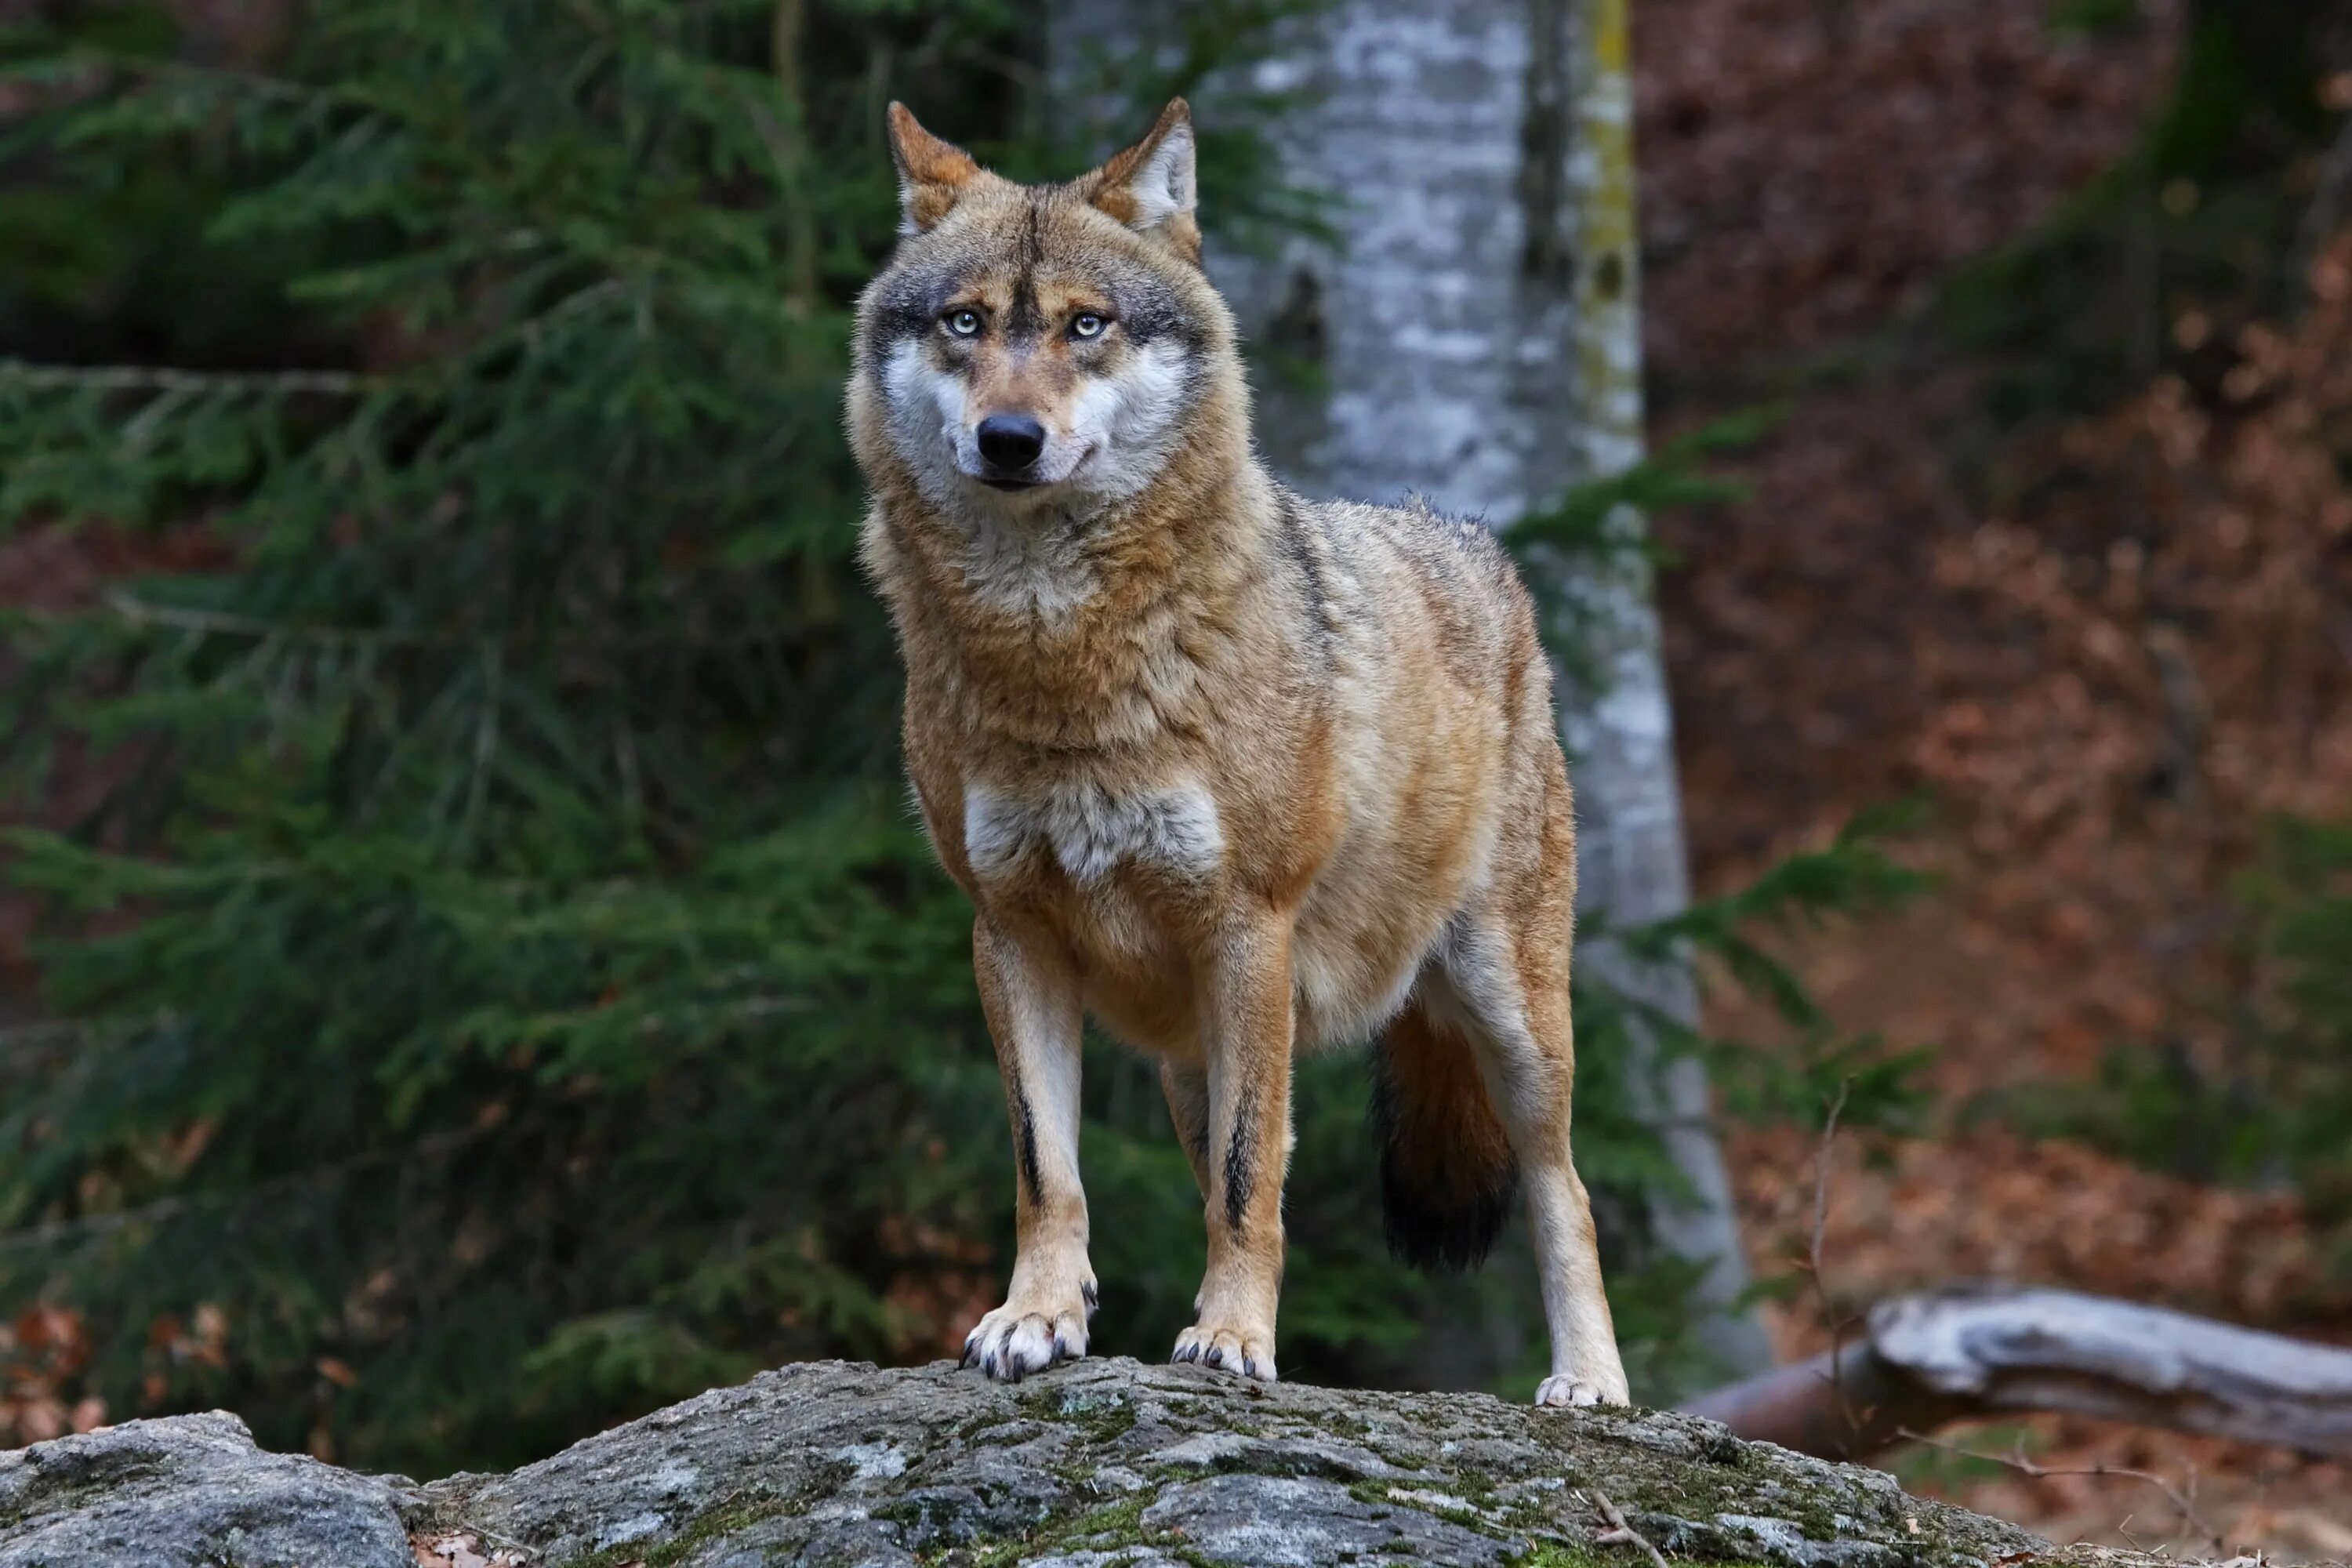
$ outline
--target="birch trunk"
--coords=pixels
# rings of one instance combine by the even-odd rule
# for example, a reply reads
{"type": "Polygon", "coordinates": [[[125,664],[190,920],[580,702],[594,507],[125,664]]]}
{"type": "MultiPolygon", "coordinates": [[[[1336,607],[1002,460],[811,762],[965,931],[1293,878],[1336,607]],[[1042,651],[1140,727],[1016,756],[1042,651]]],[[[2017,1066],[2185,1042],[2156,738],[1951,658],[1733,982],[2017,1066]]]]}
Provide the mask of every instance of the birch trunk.
{"type": "MultiPolygon", "coordinates": [[[[1336,197],[1337,247],[1295,238],[1272,257],[1212,252],[1210,268],[1242,318],[1258,384],[1260,440],[1279,474],[1307,492],[1391,502],[1416,491],[1444,510],[1501,522],[1641,458],[1643,410],[1625,0],[1338,0],[1298,19],[1246,85],[1299,98],[1277,134],[1289,179],[1336,197]]],[[[1688,897],[1671,726],[1647,569],[1630,565],[1573,585],[1596,609],[1598,690],[1561,686],[1561,719],[1579,807],[1581,908],[1632,923],[1675,912],[1688,897]]],[[[1769,1365],[1770,1350],[1756,1320],[1736,1302],[1748,1279],[1702,1068],[1694,1061],[1667,1064],[1647,1039],[1634,1066],[1690,1194],[1687,1202],[1654,1204],[1645,1230],[1664,1252],[1707,1266],[1699,1342],[1727,1376],[1769,1365]]],[[[1170,25],[1166,13],[1139,0],[1064,0],[1056,37],[1067,58],[1133,57],[1170,25]]],[[[1622,953],[1596,940],[1580,948],[1579,964],[1679,1016],[1695,1020],[1697,1004],[1687,972],[1636,973],[1622,953]]],[[[1196,94],[1196,118],[1214,128],[1216,93],[1196,94]]],[[[1213,228],[1216,191],[1202,205],[1213,228]]]]}
{"type": "MultiPolygon", "coordinates": [[[[1646,562],[1626,558],[1611,578],[1589,585],[1600,597],[1601,690],[1581,692],[1563,679],[1562,723],[1580,811],[1580,905],[1629,925],[1678,912],[1689,898],[1679,784],[1653,585],[1646,562]]],[[[1573,134],[1564,153],[1575,228],[1570,254],[1577,383],[1573,394],[1581,474],[1587,479],[1621,473],[1643,457],[1643,411],[1628,0],[1532,0],[1538,31],[1559,23],[1546,16],[1565,10],[1572,41],[1573,134]]],[[[1710,1122],[1711,1097],[1702,1064],[1693,1058],[1666,1058],[1654,1039],[1641,1038],[1637,1076],[1661,1121],[1667,1152],[1690,1190],[1687,1202],[1653,1201],[1647,1219],[1652,1240],[1666,1255],[1704,1264],[1702,1343],[1719,1364],[1755,1372],[1772,1364],[1772,1349],[1759,1320],[1739,1301],[1748,1281],[1727,1170],[1710,1122]]],[[[1585,942],[1577,963],[1689,1024],[1697,1023],[1698,999],[1687,967],[1645,972],[1608,942],[1585,942]]]]}

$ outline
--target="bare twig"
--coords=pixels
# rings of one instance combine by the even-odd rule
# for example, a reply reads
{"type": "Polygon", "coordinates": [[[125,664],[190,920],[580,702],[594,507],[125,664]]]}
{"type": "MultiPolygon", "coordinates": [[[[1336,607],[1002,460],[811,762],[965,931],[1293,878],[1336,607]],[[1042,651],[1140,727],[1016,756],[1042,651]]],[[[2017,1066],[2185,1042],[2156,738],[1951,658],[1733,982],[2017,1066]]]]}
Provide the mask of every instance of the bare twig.
{"type": "Polygon", "coordinates": [[[433,1158],[488,1136],[495,1123],[452,1130],[419,1138],[407,1150],[378,1152],[332,1162],[259,1181],[240,1191],[217,1191],[172,1196],[138,1206],[40,1223],[0,1234],[0,1254],[66,1241],[110,1234],[143,1224],[168,1220],[201,1207],[247,1207],[258,1200],[305,1188],[321,1188],[372,1168],[394,1163],[404,1155],[433,1158]]]}
{"type": "Polygon", "coordinates": [[[297,371],[257,373],[218,373],[131,365],[84,366],[37,364],[16,359],[0,360],[0,387],[17,385],[44,390],[135,391],[171,394],[319,395],[354,395],[388,389],[394,384],[382,376],[323,371],[297,371]]]}
{"type": "Polygon", "coordinates": [[[158,605],[121,590],[110,590],[104,597],[109,609],[130,624],[212,634],[360,646],[450,647],[477,642],[480,639],[450,632],[301,625],[191,607],[158,605]]]}
{"type": "Polygon", "coordinates": [[[1828,1110],[1817,1152],[1812,1219],[1807,1268],[1822,1321],[1832,1336],[1828,1378],[1834,1399],[1845,1421],[1850,1440],[1859,1439],[1864,1422],[1848,1399],[1843,1378],[1845,1338],[1852,1319],[1836,1313],[1825,1285],[1823,1258],[1830,1182],[1833,1166],[1834,1142],[1838,1123],[1850,1097],[1853,1080],[1850,1077],[1841,1081],[1837,1095],[1828,1110]]]}
{"type": "Polygon", "coordinates": [[[0,1027],[0,1063],[15,1058],[26,1060],[44,1059],[58,1052],[81,1045],[97,1037],[123,1035],[137,1029],[166,1026],[171,1016],[161,1012],[151,1017],[118,1017],[44,1020],[0,1027]]]}
{"type": "Polygon", "coordinates": [[[493,1565],[523,1564],[539,1554],[536,1549],[479,1525],[466,1523],[455,1528],[411,1537],[413,1552],[417,1553],[420,1565],[425,1561],[421,1553],[431,1552],[435,1560],[433,1568],[447,1568],[459,1559],[446,1549],[456,1546],[476,1559],[493,1565]],[[471,1549],[486,1542],[491,1543],[493,1550],[486,1559],[471,1549]]]}
{"type": "MultiPolygon", "coordinates": [[[[396,390],[417,384],[382,374],[317,370],[259,372],[202,372],[173,367],[116,364],[88,366],[39,363],[0,356],[0,392],[15,386],[38,390],[154,393],[167,398],[203,395],[278,396],[309,395],[351,397],[396,390]]],[[[536,348],[549,327],[633,291],[629,279],[608,278],[582,288],[512,330],[536,348]]],[[[543,243],[544,237],[527,229],[508,237],[501,249],[523,249],[543,243]]],[[[635,306],[642,315],[648,304],[641,296],[635,306]]]]}
{"type": "Polygon", "coordinates": [[[2289,281],[2307,288],[2314,264],[2342,225],[2348,205],[2352,205],[2352,116],[2346,117],[2334,142],[2319,162],[2315,189],[2300,224],[2296,240],[2289,255],[2289,281]]]}
{"type": "MultiPolygon", "coordinates": [[[[106,609],[130,626],[226,637],[248,637],[316,647],[414,650],[478,649],[488,643],[504,647],[542,647],[577,651],[646,647],[732,647],[782,640],[781,633],[762,625],[718,635],[686,626],[599,636],[346,626],[275,620],[196,607],[161,605],[118,589],[105,594],[106,609]]],[[[79,618],[73,612],[22,611],[25,620],[45,626],[66,626],[79,618]]]]}
{"type": "Polygon", "coordinates": [[[1649,1539],[1629,1522],[1618,1507],[1603,1493],[1595,1489],[1587,1489],[1587,1495],[1591,1498],[1603,1521],[1609,1528],[1595,1537],[1596,1543],[1601,1545],[1633,1545],[1643,1552],[1655,1568],[1669,1568],[1667,1559],[1649,1539]]]}
{"type": "Polygon", "coordinates": [[[2123,1479],[2137,1481],[2158,1489],[2184,1522],[2217,1551],[2226,1545],[2222,1535],[2196,1509],[2190,1497],[2165,1478],[2152,1472],[2102,1463],[2084,1467],[2053,1467],[2041,1465],[2026,1458],[2020,1447],[2006,1456],[1984,1453],[1929,1436],[1907,1427],[1898,1428],[1898,1435],[1908,1440],[1957,1456],[1998,1465],[2027,1479],[2035,1480],[2071,1476],[2123,1479]]]}
{"type": "Polygon", "coordinates": [[[320,86],[252,71],[173,59],[135,56],[111,50],[83,48],[75,52],[89,62],[131,75],[202,82],[241,90],[261,97],[291,103],[320,103],[337,100],[360,101],[357,93],[348,88],[320,86]]]}
{"type": "Polygon", "coordinates": [[[1809,1268],[1817,1287],[1822,1278],[1823,1248],[1833,1147],[1838,1122],[1850,1096],[1852,1079],[1842,1080],[1836,1099],[1829,1107],[1817,1151],[1812,1223],[1810,1240],[1809,1268]]]}
{"type": "Polygon", "coordinates": [[[472,1526],[471,1530],[482,1539],[492,1542],[517,1563],[522,1563],[538,1555],[538,1550],[522,1542],[481,1526],[472,1526]]]}

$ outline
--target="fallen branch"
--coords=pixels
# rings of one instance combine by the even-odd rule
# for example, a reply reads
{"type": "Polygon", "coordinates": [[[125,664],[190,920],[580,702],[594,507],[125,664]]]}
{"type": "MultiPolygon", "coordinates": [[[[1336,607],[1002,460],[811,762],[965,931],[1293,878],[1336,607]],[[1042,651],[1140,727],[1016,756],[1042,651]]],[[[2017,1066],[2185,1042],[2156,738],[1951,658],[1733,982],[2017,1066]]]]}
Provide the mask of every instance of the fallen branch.
{"type": "Polygon", "coordinates": [[[2275,1445],[2308,1454],[2352,1459],[2352,1350],[2287,1338],[2151,1306],[2053,1289],[1963,1287],[1883,1300],[1869,1313],[1864,1336],[1828,1353],[1698,1396],[1682,1408],[1725,1423],[1738,1435],[1825,1458],[1861,1458],[1957,1420],[2024,1412],[2065,1412],[2275,1445]]]}

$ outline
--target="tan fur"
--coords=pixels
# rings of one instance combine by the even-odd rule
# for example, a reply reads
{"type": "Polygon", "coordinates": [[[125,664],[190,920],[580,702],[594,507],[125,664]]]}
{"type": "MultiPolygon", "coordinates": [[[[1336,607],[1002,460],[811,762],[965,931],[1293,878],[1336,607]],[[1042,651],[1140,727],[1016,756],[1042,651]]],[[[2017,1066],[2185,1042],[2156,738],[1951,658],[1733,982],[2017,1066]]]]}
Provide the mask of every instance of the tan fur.
{"type": "Polygon", "coordinates": [[[863,300],[849,428],[873,492],[862,552],[896,622],[908,670],[905,758],[941,863],[976,904],[975,963],[1013,1116],[1020,1250],[1006,1303],[973,1331],[971,1359],[1013,1378],[1082,1351],[1094,1291],[1076,1154],[1080,1013],[1161,1059],[1171,1106],[1207,1203],[1209,1253],[1197,1321],[1177,1355],[1272,1377],[1293,1052],[1390,1034],[1402,1161],[1443,1190],[1454,1163],[1525,1175],[1556,1348],[1548,1403],[1625,1398],[1582,1191],[1569,1160],[1573,827],[1545,664],[1529,604],[1501,552],[1480,530],[1414,510],[1306,501],[1281,489],[1255,459],[1233,321],[1197,265],[1189,120],[1180,100],[1139,144],[1069,186],[1023,188],[986,173],[892,108],[909,240],[863,300]],[[992,414],[1033,417],[1047,434],[1037,488],[1003,494],[976,478],[971,430],[992,414]],[[947,325],[962,310],[986,322],[968,339],[947,325]],[[1111,321],[1091,341],[1075,324],[1087,310],[1111,321]]]}

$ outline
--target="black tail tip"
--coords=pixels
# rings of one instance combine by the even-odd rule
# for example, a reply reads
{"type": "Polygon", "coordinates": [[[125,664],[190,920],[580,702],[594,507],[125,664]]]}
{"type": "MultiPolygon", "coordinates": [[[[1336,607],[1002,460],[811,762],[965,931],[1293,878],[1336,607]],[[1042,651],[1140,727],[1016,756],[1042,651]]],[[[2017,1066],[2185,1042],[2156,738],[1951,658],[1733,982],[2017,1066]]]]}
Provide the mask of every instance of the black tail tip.
{"type": "Polygon", "coordinates": [[[1391,1160],[1382,1159],[1382,1191],[1385,1241],[1392,1257],[1409,1266],[1429,1271],[1465,1272],[1480,1266],[1489,1255],[1507,1218],[1518,1182],[1516,1164],[1503,1165],[1482,1188],[1468,1194],[1433,1192],[1427,1183],[1406,1179],[1391,1160]]]}

